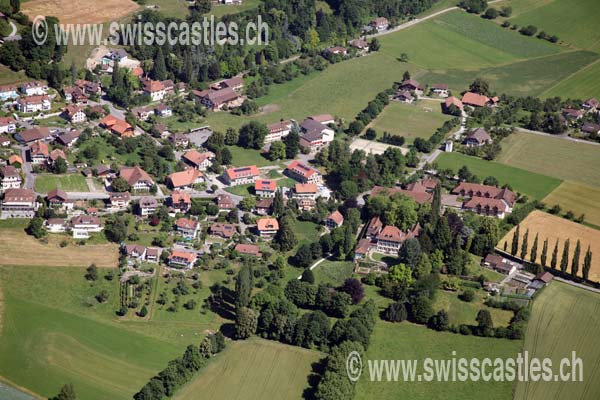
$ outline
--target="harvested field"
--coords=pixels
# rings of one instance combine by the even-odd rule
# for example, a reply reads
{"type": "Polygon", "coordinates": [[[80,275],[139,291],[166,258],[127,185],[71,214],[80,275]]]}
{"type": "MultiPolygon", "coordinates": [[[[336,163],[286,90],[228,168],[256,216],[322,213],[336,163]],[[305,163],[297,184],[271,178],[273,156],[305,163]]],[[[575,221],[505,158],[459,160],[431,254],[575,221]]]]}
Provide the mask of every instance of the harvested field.
{"type": "Polygon", "coordinates": [[[45,266],[87,266],[94,262],[98,267],[108,267],[112,268],[118,265],[118,247],[112,244],[92,245],[79,246],[70,244],[62,249],[58,243],[66,237],[54,235],[48,236],[48,244],[44,244],[21,230],[2,228],[0,232],[0,265],[22,265],[45,266]]]}
{"type": "MultiPolygon", "coordinates": [[[[547,264],[550,264],[552,254],[556,241],[559,240],[558,249],[558,261],[557,265],[560,265],[564,244],[567,239],[570,239],[569,267],[566,271],[570,272],[572,259],[577,240],[581,240],[581,255],[580,260],[579,275],[581,275],[581,269],[586,250],[589,245],[593,254],[592,261],[592,266],[589,275],[589,279],[595,281],[600,281],[600,231],[585,226],[541,211],[536,210],[529,215],[520,225],[521,239],[519,243],[519,252],[523,236],[528,228],[529,230],[529,251],[531,250],[536,234],[539,234],[538,253],[538,263],[543,243],[546,238],[549,240],[547,264]]],[[[503,248],[505,241],[508,241],[507,248],[510,248],[515,227],[500,241],[498,247],[503,248]]]]}
{"type": "Polygon", "coordinates": [[[33,0],[22,4],[22,12],[29,16],[32,21],[37,15],[50,16],[56,16],[61,23],[99,23],[107,21],[117,20],[131,13],[139,8],[139,5],[130,0],[106,0],[102,1],[86,0],[79,0],[75,6],[72,1],[66,0],[33,0]]]}
{"type": "Polygon", "coordinates": [[[600,188],[589,186],[574,182],[565,181],[555,190],[550,193],[543,201],[549,208],[557,204],[561,206],[562,212],[573,211],[577,217],[582,214],[585,214],[584,222],[600,227],[600,207],[597,206],[600,202],[600,188]]]}

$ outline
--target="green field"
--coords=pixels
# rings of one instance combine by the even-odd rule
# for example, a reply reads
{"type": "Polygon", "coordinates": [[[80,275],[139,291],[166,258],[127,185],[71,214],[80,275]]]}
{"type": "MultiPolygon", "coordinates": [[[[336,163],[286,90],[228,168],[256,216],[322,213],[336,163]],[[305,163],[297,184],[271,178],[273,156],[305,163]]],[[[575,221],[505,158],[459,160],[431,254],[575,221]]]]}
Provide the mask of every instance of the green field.
{"type": "Polygon", "coordinates": [[[242,196],[246,197],[244,196],[254,195],[254,184],[250,184],[246,185],[240,185],[228,187],[224,189],[227,192],[235,195],[242,196]]]}
{"type": "Polygon", "coordinates": [[[551,176],[558,179],[574,181],[600,188],[600,146],[584,143],[580,143],[553,137],[522,133],[515,133],[502,141],[502,151],[497,161],[501,163],[521,168],[530,171],[551,176]]]}
{"type": "Polygon", "coordinates": [[[15,72],[11,70],[5,66],[0,64],[0,84],[4,85],[8,84],[19,83],[28,80],[28,77],[22,72],[15,72]]]}
{"type": "Polygon", "coordinates": [[[564,98],[576,98],[585,100],[591,97],[600,97],[600,63],[598,61],[577,72],[566,79],[560,82],[542,94],[545,97],[561,96],[564,98]]]}
{"type": "Polygon", "coordinates": [[[458,296],[460,292],[450,292],[441,290],[436,293],[436,299],[434,307],[435,310],[443,309],[448,312],[450,324],[459,325],[461,324],[476,325],[475,317],[480,309],[487,309],[491,313],[494,326],[500,326],[507,327],[514,313],[512,312],[486,306],[483,303],[487,294],[482,290],[477,290],[475,299],[471,302],[466,302],[459,299],[458,296]]]}
{"type": "Polygon", "coordinates": [[[245,399],[249,400],[276,399],[302,399],[303,391],[309,387],[308,377],[311,373],[312,365],[323,357],[321,353],[297,347],[284,345],[277,342],[255,339],[245,341],[229,342],[224,352],[220,354],[204,369],[200,373],[197,378],[177,392],[173,400],[187,400],[198,399],[201,392],[202,398],[219,399],[245,399]]]}
{"type": "Polygon", "coordinates": [[[313,271],[316,283],[319,284],[323,283],[332,285],[336,287],[342,285],[346,279],[352,277],[354,266],[353,262],[341,261],[335,261],[325,260],[316,267],[313,271]]]}
{"type": "Polygon", "coordinates": [[[84,280],[84,268],[64,268],[20,267],[1,266],[0,271],[1,290],[3,294],[2,337],[0,341],[0,375],[17,385],[44,396],[54,395],[64,383],[71,382],[75,386],[78,397],[88,399],[129,399],[150,377],[163,368],[167,361],[180,354],[186,343],[194,342],[199,339],[175,326],[158,326],[137,322],[119,322],[114,314],[118,304],[118,283],[114,280],[110,282],[101,278],[93,285],[84,280]],[[109,301],[101,305],[92,297],[103,289],[109,291],[109,301]]]}
{"type": "Polygon", "coordinates": [[[528,326],[523,349],[529,352],[530,357],[551,358],[553,362],[553,367],[558,368],[560,360],[564,357],[571,359],[571,352],[575,351],[583,361],[583,382],[529,382],[517,383],[515,396],[516,400],[533,400],[555,398],[584,399],[597,399],[600,392],[600,367],[598,363],[600,356],[600,349],[597,345],[597,334],[600,329],[600,317],[598,313],[600,306],[600,295],[559,282],[552,282],[534,302],[531,319],[528,326]]]}
{"type": "Polygon", "coordinates": [[[229,149],[232,155],[232,165],[238,167],[255,165],[261,167],[272,165],[272,162],[262,155],[259,150],[250,149],[246,149],[241,147],[235,146],[228,146],[229,149]]]}
{"type": "Polygon", "coordinates": [[[543,200],[546,205],[550,207],[559,204],[564,212],[571,210],[578,216],[585,213],[585,221],[596,226],[600,227],[600,207],[597,206],[600,204],[600,188],[596,187],[592,187],[574,182],[564,181],[557,189],[552,192],[543,200]]]}
{"type": "Polygon", "coordinates": [[[563,41],[570,45],[583,49],[600,50],[600,32],[598,28],[598,15],[600,15],[600,2],[592,0],[511,0],[514,11],[513,17],[508,20],[521,26],[531,24],[536,26],[539,31],[543,30],[552,35],[557,35],[563,41]]]}
{"type": "Polygon", "coordinates": [[[516,191],[527,195],[536,199],[541,200],[560,185],[561,181],[558,179],[496,162],[488,161],[478,158],[468,156],[458,153],[443,153],[435,160],[439,167],[443,169],[452,169],[455,173],[463,166],[467,166],[469,170],[483,180],[486,176],[493,176],[497,178],[501,185],[508,184],[516,191]]]}
{"type": "Polygon", "coordinates": [[[54,189],[61,189],[69,192],[87,192],[89,189],[84,176],[79,174],[67,175],[54,175],[40,174],[36,175],[35,184],[35,192],[46,193],[54,189]]]}
{"type": "Polygon", "coordinates": [[[386,131],[392,134],[403,136],[407,139],[407,143],[411,143],[418,137],[428,139],[436,130],[442,126],[444,122],[449,120],[453,117],[441,113],[441,106],[439,102],[431,101],[420,101],[413,104],[409,104],[392,101],[370,126],[377,131],[380,138],[386,131]]]}
{"type": "MultiPolygon", "coordinates": [[[[406,399],[427,400],[431,399],[462,400],[466,398],[481,398],[483,392],[486,399],[506,400],[512,397],[513,384],[509,382],[405,382],[400,380],[396,382],[370,382],[366,360],[392,360],[401,359],[422,361],[427,357],[448,361],[452,356],[452,352],[456,350],[456,357],[477,358],[515,357],[520,350],[522,342],[503,339],[485,338],[433,331],[424,327],[404,322],[396,324],[378,321],[372,335],[369,349],[363,359],[363,373],[357,385],[357,400],[370,399],[406,399]]],[[[416,372],[423,372],[422,368],[416,372]]]]}

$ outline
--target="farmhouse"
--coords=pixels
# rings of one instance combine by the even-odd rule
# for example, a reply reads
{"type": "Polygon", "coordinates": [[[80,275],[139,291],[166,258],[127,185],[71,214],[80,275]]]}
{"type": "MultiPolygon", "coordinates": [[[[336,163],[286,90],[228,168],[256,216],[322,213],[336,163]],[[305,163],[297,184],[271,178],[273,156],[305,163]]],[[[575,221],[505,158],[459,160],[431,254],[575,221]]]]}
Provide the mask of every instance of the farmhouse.
{"type": "Polygon", "coordinates": [[[369,52],[369,43],[364,39],[355,39],[348,42],[348,45],[352,47],[357,49],[359,54],[365,54],[369,52]]]}
{"type": "Polygon", "coordinates": [[[209,151],[203,152],[202,153],[196,150],[190,150],[182,155],[182,160],[192,167],[197,169],[203,171],[207,170],[212,164],[215,157],[215,154],[209,151]]]}
{"type": "Polygon", "coordinates": [[[228,79],[217,82],[211,85],[211,89],[216,91],[224,89],[229,88],[237,92],[244,88],[244,82],[242,77],[238,75],[228,79]]]}
{"type": "Polygon", "coordinates": [[[273,218],[262,218],[257,221],[257,229],[258,233],[261,238],[272,238],[276,234],[279,229],[279,225],[277,219],[273,218]]]}
{"type": "Polygon", "coordinates": [[[262,255],[258,246],[249,244],[237,244],[234,250],[240,254],[245,255],[247,255],[257,257],[261,257],[262,255]]]}
{"type": "Polygon", "coordinates": [[[478,128],[473,130],[467,134],[465,141],[465,145],[468,147],[480,147],[489,144],[493,142],[492,138],[486,130],[482,128],[478,128]]]}
{"type": "Polygon", "coordinates": [[[325,225],[330,229],[334,229],[341,226],[342,225],[344,221],[343,215],[337,210],[333,212],[325,219],[325,225]]]}
{"type": "Polygon", "coordinates": [[[193,220],[185,218],[179,218],[175,223],[178,233],[186,238],[191,239],[195,239],[199,231],[199,223],[193,220]]]}
{"type": "Polygon", "coordinates": [[[94,233],[101,232],[103,228],[102,227],[99,218],[94,216],[88,215],[82,215],[71,218],[71,226],[72,234],[74,239],[87,239],[90,237],[90,233],[94,233]]]}
{"type": "Polygon", "coordinates": [[[125,180],[132,188],[134,190],[145,190],[149,191],[153,186],[154,182],[147,172],[137,166],[133,167],[122,167],[119,172],[119,176],[125,180]]]}
{"type": "Polygon", "coordinates": [[[189,252],[180,250],[173,250],[171,254],[169,255],[168,260],[169,266],[176,267],[182,267],[186,269],[192,269],[197,260],[197,254],[193,252],[189,252]]]}
{"type": "Polygon", "coordinates": [[[493,216],[500,218],[504,218],[506,214],[511,213],[517,196],[511,190],[504,188],[499,188],[492,186],[470,183],[466,182],[462,182],[452,190],[452,194],[470,198],[463,203],[463,209],[476,212],[478,214],[493,216]]]}
{"type": "Polygon", "coordinates": [[[1,189],[3,191],[10,189],[16,189],[20,188],[21,182],[21,177],[18,171],[15,167],[11,166],[0,167],[1,189]]]}
{"type": "Polygon", "coordinates": [[[484,258],[483,265],[490,268],[496,271],[506,275],[510,275],[517,271],[521,267],[520,264],[511,261],[499,255],[495,254],[489,254],[484,258]]]}
{"type": "Polygon", "coordinates": [[[194,184],[200,183],[204,181],[204,175],[197,169],[190,168],[183,171],[170,174],[167,178],[167,183],[171,189],[186,189],[193,188],[194,184]]]}
{"type": "Polygon", "coordinates": [[[466,92],[463,96],[462,103],[473,107],[477,107],[492,106],[498,103],[498,97],[489,98],[489,97],[472,92],[466,92]]]}
{"type": "Polygon", "coordinates": [[[589,122],[585,122],[580,129],[584,133],[596,135],[600,135],[600,124],[593,123],[589,122]]]}
{"type": "Polygon", "coordinates": [[[456,107],[460,110],[464,110],[464,107],[463,102],[454,96],[449,96],[451,97],[446,98],[444,104],[444,109],[447,113],[452,105],[456,107]]]}
{"type": "Polygon", "coordinates": [[[567,108],[562,111],[562,115],[568,119],[568,120],[572,120],[574,121],[582,119],[585,114],[586,113],[582,110],[569,108],[567,108]]]}
{"type": "Polygon", "coordinates": [[[264,143],[271,143],[276,141],[280,141],[282,138],[287,136],[291,131],[293,125],[291,121],[283,121],[283,120],[273,124],[267,126],[269,130],[269,134],[265,135],[264,143]]]}
{"type": "Polygon", "coordinates": [[[158,207],[158,202],[155,197],[145,196],[139,199],[138,206],[138,210],[141,216],[145,217],[153,215],[158,207]]]}
{"type": "Polygon", "coordinates": [[[16,120],[12,117],[0,117],[0,133],[14,133],[16,130],[16,120]]]}
{"type": "Polygon", "coordinates": [[[302,183],[306,183],[323,184],[323,178],[320,172],[315,169],[304,164],[297,160],[294,161],[287,167],[286,172],[290,177],[302,183]]]}
{"type": "Polygon", "coordinates": [[[212,236],[217,236],[225,239],[229,239],[233,238],[233,236],[237,234],[237,230],[235,225],[231,224],[222,223],[214,222],[210,227],[209,231],[212,236]]]}
{"type": "Polygon", "coordinates": [[[398,88],[401,90],[405,91],[414,92],[418,94],[422,94],[423,93],[423,89],[421,85],[415,80],[411,79],[407,79],[402,82],[400,87],[398,88]]]}
{"type": "Polygon", "coordinates": [[[431,88],[431,93],[432,93],[440,97],[444,97],[444,98],[448,97],[449,93],[447,84],[434,84],[431,88]]]}
{"type": "Polygon", "coordinates": [[[253,184],[259,175],[259,171],[255,164],[251,166],[242,167],[236,168],[230,168],[226,170],[222,176],[225,183],[231,186],[234,186],[246,184],[253,184]]]}
{"type": "Polygon", "coordinates": [[[276,181],[272,180],[258,179],[255,183],[255,195],[258,197],[267,198],[271,198],[275,197],[275,195],[277,188],[276,181]]]}
{"type": "Polygon", "coordinates": [[[395,99],[402,102],[410,104],[414,101],[414,98],[410,91],[404,90],[400,90],[395,94],[395,99]]]}
{"type": "Polygon", "coordinates": [[[58,189],[54,189],[47,194],[47,200],[49,207],[55,209],[66,210],[64,211],[72,210],[74,206],[74,200],[70,199],[65,191],[58,189]]]}
{"type": "Polygon", "coordinates": [[[36,201],[36,195],[32,190],[28,189],[15,188],[13,189],[7,189],[4,194],[4,198],[1,207],[1,219],[14,218],[33,218],[38,208],[38,204],[36,201]]]}
{"type": "Polygon", "coordinates": [[[40,95],[36,96],[31,96],[19,99],[17,102],[17,108],[19,112],[26,113],[30,113],[43,111],[47,111],[51,109],[51,101],[49,97],[45,95],[40,95]]]}
{"type": "Polygon", "coordinates": [[[388,29],[389,25],[389,21],[384,17],[377,17],[369,23],[370,26],[379,31],[383,31],[388,29]]]}
{"type": "Polygon", "coordinates": [[[189,194],[179,191],[175,191],[171,193],[170,202],[170,206],[171,208],[180,212],[185,213],[190,209],[191,205],[191,197],[189,194]]]}

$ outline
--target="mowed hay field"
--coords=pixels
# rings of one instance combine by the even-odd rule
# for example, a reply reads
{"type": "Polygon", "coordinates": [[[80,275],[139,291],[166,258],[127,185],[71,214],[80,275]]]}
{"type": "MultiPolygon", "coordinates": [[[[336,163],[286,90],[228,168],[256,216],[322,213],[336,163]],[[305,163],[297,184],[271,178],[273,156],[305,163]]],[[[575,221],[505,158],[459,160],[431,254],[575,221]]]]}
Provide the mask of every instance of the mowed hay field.
{"type": "Polygon", "coordinates": [[[309,387],[308,379],[312,369],[312,364],[318,361],[325,356],[318,352],[282,344],[276,342],[257,339],[243,341],[229,342],[224,352],[220,354],[190,383],[181,389],[173,396],[173,400],[195,400],[199,398],[260,400],[267,399],[302,399],[304,390],[309,387]]]}
{"type": "Polygon", "coordinates": [[[151,377],[164,368],[168,361],[181,354],[186,345],[200,340],[201,336],[189,335],[157,338],[148,332],[153,328],[144,322],[128,323],[117,319],[114,313],[119,306],[118,282],[101,279],[92,284],[84,279],[85,268],[48,268],[20,266],[0,266],[0,282],[2,286],[3,300],[2,329],[0,339],[0,376],[45,398],[56,394],[62,385],[68,382],[74,385],[78,398],[95,400],[116,399],[130,399],[151,377]],[[109,293],[108,302],[100,304],[93,297],[103,289],[109,293]]]}
{"type": "Polygon", "coordinates": [[[501,185],[508,184],[516,191],[536,199],[540,200],[544,198],[561,184],[561,180],[537,173],[530,172],[519,168],[465,155],[460,153],[452,152],[454,153],[443,153],[435,160],[439,168],[446,169],[450,169],[457,173],[460,168],[465,166],[482,180],[488,176],[492,176],[496,177],[501,185]]]}
{"type": "Polygon", "coordinates": [[[406,322],[394,323],[378,321],[371,337],[369,348],[362,360],[363,366],[362,375],[356,386],[356,400],[378,399],[383,400],[412,399],[419,400],[441,399],[452,400],[479,399],[483,397],[490,400],[504,400],[512,398],[513,382],[476,382],[472,381],[462,382],[402,382],[402,371],[397,382],[385,380],[385,375],[381,382],[369,380],[369,376],[367,360],[418,360],[420,364],[417,373],[423,373],[422,364],[425,358],[448,360],[453,357],[452,352],[456,350],[456,358],[501,358],[516,357],[522,346],[522,341],[466,336],[444,332],[439,332],[406,322]]]}
{"type": "Polygon", "coordinates": [[[596,61],[595,63],[588,66],[572,75],[551,88],[542,94],[543,97],[548,97],[561,96],[565,98],[576,98],[584,100],[591,97],[600,97],[600,61],[596,61]]]}
{"type": "Polygon", "coordinates": [[[0,225],[0,265],[28,265],[51,266],[87,266],[94,263],[99,267],[113,268],[118,265],[118,246],[114,244],[104,244],[98,245],[88,244],[81,246],[70,244],[66,247],[61,248],[60,243],[65,237],[60,235],[48,235],[48,243],[45,244],[24,232],[25,222],[15,226],[8,226],[3,221],[0,225]]]}
{"type": "Polygon", "coordinates": [[[549,207],[551,207],[557,204],[561,206],[563,212],[572,211],[578,216],[585,213],[585,222],[595,225],[600,227],[600,188],[592,187],[575,182],[565,181],[555,190],[542,201],[549,207]]]}
{"type": "Polygon", "coordinates": [[[23,2],[21,9],[32,20],[39,15],[57,17],[61,23],[101,23],[107,21],[117,20],[131,13],[139,8],[138,4],[130,0],[105,0],[101,1],[89,0],[78,0],[75,5],[74,2],[69,0],[33,0],[31,1],[23,2]]]}
{"type": "Polygon", "coordinates": [[[395,135],[405,136],[407,143],[412,143],[414,139],[419,137],[428,139],[435,131],[443,125],[445,121],[452,119],[452,117],[441,113],[441,103],[434,101],[420,101],[416,103],[410,104],[394,101],[392,101],[370,126],[377,131],[380,138],[385,131],[395,135]]]}
{"type": "Polygon", "coordinates": [[[577,355],[583,362],[583,382],[517,382],[514,399],[519,400],[575,399],[598,399],[600,391],[600,348],[597,343],[600,326],[600,294],[595,293],[563,283],[554,281],[534,300],[531,318],[526,331],[524,350],[528,351],[529,357],[552,358],[553,370],[556,374],[561,359],[565,357],[571,360],[571,352],[575,351],[577,355]]]}
{"type": "Polygon", "coordinates": [[[586,143],[579,143],[559,138],[542,135],[523,133],[514,133],[502,141],[502,152],[496,160],[501,163],[564,180],[569,180],[583,183],[591,186],[600,187],[600,146],[586,143]]]}
{"type": "MultiPolygon", "coordinates": [[[[566,272],[570,272],[573,254],[576,246],[577,240],[581,240],[581,252],[579,270],[578,276],[581,276],[581,269],[586,250],[589,245],[593,254],[592,261],[592,266],[589,275],[589,279],[595,281],[600,281],[600,231],[538,210],[535,210],[526,217],[520,224],[520,229],[521,237],[519,243],[519,250],[523,240],[523,236],[527,230],[529,230],[528,249],[530,251],[534,241],[536,234],[539,234],[538,253],[536,261],[539,263],[543,241],[547,238],[549,242],[547,262],[549,266],[554,246],[558,239],[558,258],[557,269],[560,265],[564,244],[567,239],[570,239],[569,265],[566,272]]],[[[516,226],[499,242],[498,248],[503,248],[506,241],[509,250],[516,226]]],[[[526,258],[530,259],[529,252],[526,258]]]]}

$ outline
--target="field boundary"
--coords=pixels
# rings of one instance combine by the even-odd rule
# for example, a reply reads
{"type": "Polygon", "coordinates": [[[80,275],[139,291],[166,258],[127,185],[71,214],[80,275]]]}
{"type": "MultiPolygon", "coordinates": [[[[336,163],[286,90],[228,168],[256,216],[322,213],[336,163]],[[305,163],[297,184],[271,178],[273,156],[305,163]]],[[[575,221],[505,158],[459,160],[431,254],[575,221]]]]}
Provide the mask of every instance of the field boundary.
{"type": "Polygon", "coordinates": [[[545,90],[545,91],[540,94],[539,97],[543,97],[549,92],[564,82],[573,77],[583,72],[597,64],[600,63],[600,58],[597,59],[597,60],[587,65],[583,68],[575,72],[574,72],[545,90]]]}

